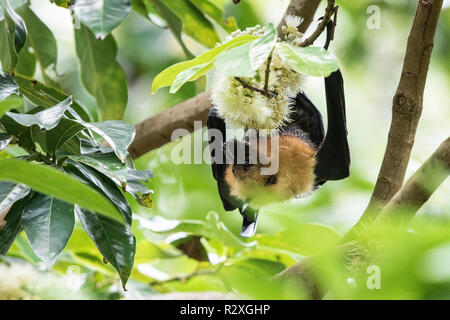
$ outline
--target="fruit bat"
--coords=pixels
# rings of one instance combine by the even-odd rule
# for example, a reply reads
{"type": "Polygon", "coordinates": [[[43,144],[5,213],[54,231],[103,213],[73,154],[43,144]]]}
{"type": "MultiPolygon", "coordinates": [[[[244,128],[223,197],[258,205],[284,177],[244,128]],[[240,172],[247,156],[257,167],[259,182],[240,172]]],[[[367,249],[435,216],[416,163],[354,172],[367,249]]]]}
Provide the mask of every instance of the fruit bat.
{"type": "MultiPolygon", "coordinates": [[[[326,135],[321,114],[304,92],[300,92],[293,101],[290,121],[274,134],[262,137],[257,134],[247,135],[244,142],[226,140],[226,124],[212,105],[207,122],[210,146],[216,138],[211,129],[219,130],[225,142],[219,149],[211,148],[211,163],[213,175],[217,181],[218,191],[224,207],[225,211],[239,210],[243,218],[241,237],[252,237],[256,230],[259,207],[269,203],[307,195],[317,190],[327,181],[344,179],[349,176],[350,156],[347,133],[343,77],[338,69],[325,79],[325,88],[328,120],[326,135]],[[268,160],[278,162],[278,171],[274,174],[263,174],[261,169],[269,167],[268,160]],[[277,143],[277,152],[271,154],[271,145],[277,143]],[[256,155],[256,161],[250,161],[251,154],[256,155]],[[243,155],[243,161],[238,161],[238,153],[243,155]],[[231,154],[231,161],[224,161],[231,154]]],[[[331,35],[329,27],[325,49],[329,46],[331,35]]]]}

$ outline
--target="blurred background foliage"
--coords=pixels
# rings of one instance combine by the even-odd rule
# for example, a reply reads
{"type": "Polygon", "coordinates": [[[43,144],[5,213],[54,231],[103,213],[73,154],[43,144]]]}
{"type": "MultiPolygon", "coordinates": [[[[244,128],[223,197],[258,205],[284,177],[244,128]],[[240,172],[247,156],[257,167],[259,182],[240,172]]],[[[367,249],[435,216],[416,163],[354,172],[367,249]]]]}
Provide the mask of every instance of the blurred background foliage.
{"type": "MultiPolygon", "coordinates": [[[[307,198],[271,205],[261,211],[257,237],[246,241],[239,237],[241,215],[223,211],[209,165],[205,164],[176,165],[171,160],[172,149],[179,143],[190,144],[199,132],[155,150],[136,160],[137,168],[152,168],[156,177],[150,183],[154,190],[152,210],[133,205],[135,216],[133,230],[138,240],[135,267],[125,293],[121,288],[120,282],[112,267],[104,263],[93,243],[78,223],[66,249],[51,272],[44,271],[42,263],[32,252],[23,233],[0,265],[0,298],[62,298],[131,299],[150,298],[158,293],[215,291],[236,293],[251,298],[306,298],[305,292],[296,287],[274,285],[268,278],[310,255],[317,255],[317,276],[321,285],[332,288],[325,298],[346,299],[382,298],[393,299],[450,298],[450,184],[448,179],[422,209],[408,231],[367,229],[360,237],[361,255],[350,261],[342,261],[327,252],[355,224],[367,205],[380,167],[389,129],[392,101],[400,76],[408,36],[416,8],[416,1],[402,0],[380,1],[337,1],[340,7],[336,36],[331,49],[338,57],[345,81],[349,135],[352,158],[351,176],[347,180],[326,183],[320,191],[307,198]],[[378,265],[381,271],[381,290],[367,290],[367,265],[378,265]],[[370,30],[366,24],[371,14],[366,11],[371,4],[381,8],[381,28],[370,30]]],[[[135,124],[203,91],[206,83],[188,83],[172,96],[166,88],[151,96],[151,85],[153,77],[167,67],[186,58],[185,53],[170,30],[159,27],[134,11],[113,33],[118,43],[118,58],[128,77],[128,103],[124,120],[135,124]]],[[[407,176],[412,174],[449,134],[450,114],[450,8],[447,0],[439,22],[434,50],[425,93],[424,110],[418,129],[407,176]]],[[[78,68],[70,12],[47,1],[32,1],[32,8],[54,33],[58,47],[58,62],[53,76],[64,90],[92,111],[97,107],[95,101],[81,85],[78,68]]],[[[228,16],[234,16],[240,29],[257,24],[279,23],[285,11],[288,0],[243,0],[239,6],[233,5],[231,0],[212,0],[228,16]]],[[[325,104],[322,79],[310,78],[304,90],[323,112],[325,104]]],[[[184,41],[188,49],[196,55],[207,49],[185,34],[184,41]]],[[[323,12],[323,3],[316,16],[323,12]]]]}

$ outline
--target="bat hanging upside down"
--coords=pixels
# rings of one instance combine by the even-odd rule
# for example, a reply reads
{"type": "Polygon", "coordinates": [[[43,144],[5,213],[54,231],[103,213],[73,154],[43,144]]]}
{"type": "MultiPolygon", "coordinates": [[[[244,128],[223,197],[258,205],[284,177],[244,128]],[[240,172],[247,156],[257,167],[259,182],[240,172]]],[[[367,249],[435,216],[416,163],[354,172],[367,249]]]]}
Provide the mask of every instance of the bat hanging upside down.
{"type": "MultiPolygon", "coordinates": [[[[292,111],[290,117],[291,121],[282,127],[277,134],[266,137],[259,137],[255,134],[247,137],[244,142],[231,141],[224,143],[221,153],[211,149],[212,167],[213,174],[218,184],[218,190],[225,210],[230,211],[238,209],[243,217],[241,236],[246,237],[252,237],[256,230],[258,211],[260,207],[272,202],[281,201],[312,193],[328,180],[340,180],[349,176],[350,156],[347,135],[343,79],[339,70],[325,78],[325,85],[328,120],[327,131],[325,135],[322,117],[320,112],[303,92],[299,93],[293,102],[292,111]],[[276,161],[279,169],[269,174],[265,173],[263,169],[268,169],[276,161]],[[223,161],[230,152],[235,157],[227,163],[223,161]],[[239,150],[245,156],[239,162],[239,150]],[[277,143],[277,148],[272,148],[273,143],[277,143]]],[[[226,125],[223,119],[218,116],[216,108],[211,107],[207,124],[208,128],[218,130],[226,142],[226,125]]],[[[210,129],[210,145],[214,142],[215,138],[210,129]]]]}

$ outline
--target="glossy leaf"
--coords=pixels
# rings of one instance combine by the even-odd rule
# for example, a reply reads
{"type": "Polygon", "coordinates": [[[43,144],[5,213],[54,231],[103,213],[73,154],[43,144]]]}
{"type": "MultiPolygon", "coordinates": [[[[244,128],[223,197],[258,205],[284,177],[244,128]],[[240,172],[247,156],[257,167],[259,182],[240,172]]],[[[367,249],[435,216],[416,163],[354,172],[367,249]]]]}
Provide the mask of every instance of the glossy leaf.
{"type": "Polygon", "coordinates": [[[189,0],[190,3],[197,7],[197,9],[201,11],[204,15],[209,17],[222,27],[229,33],[230,33],[238,29],[235,19],[232,17],[224,18],[224,14],[222,10],[215,5],[212,1],[206,0],[189,0]]]}
{"type": "Polygon", "coordinates": [[[89,93],[93,95],[96,99],[99,111],[99,119],[106,120],[122,119],[127,103],[128,97],[127,78],[124,71],[116,60],[117,52],[117,45],[112,35],[108,35],[104,40],[98,40],[89,29],[81,25],[80,29],[75,29],[76,50],[80,63],[81,78],[83,84],[89,93]]]}
{"type": "Polygon", "coordinates": [[[7,100],[0,101],[0,119],[4,114],[5,112],[12,109],[21,107],[23,104],[23,100],[21,97],[15,96],[11,96],[6,99],[7,100]]]}
{"type": "Polygon", "coordinates": [[[113,203],[122,214],[127,224],[131,225],[132,219],[132,211],[126,199],[113,181],[101,173],[90,167],[72,160],[67,160],[64,165],[64,170],[76,176],[102,194],[113,203]]]}
{"type": "Polygon", "coordinates": [[[58,126],[46,132],[46,149],[50,154],[54,154],[60,148],[68,141],[81,131],[85,129],[83,125],[76,121],[62,117],[58,125],[58,126]]]}
{"type": "Polygon", "coordinates": [[[50,108],[44,110],[35,114],[24,114],[8,112],[6,114],[15,121],[20,124],[27,127],[31,126],[36,125],[43,129],[50,130],[56,127],[69,106],[72,104],[72,99],[71,97],[50,108]]]}
{"type": "Polygon", "coordinates": [[[213,65],[210,61],[210,63],[201,64],[185,70],[178,74],[171,86],[170,91],[171,94],[176,93],[185,83],[189,81],[193,81],[206,74],[213,66],[213,65]]]}
{"type": "Polygon", "coordinates": [[[84,126],[90,130],[101,136],[109,145],[114,151],[119,159],[124,163],[125,163],[128,148],[133,140],[135,135],[135,130],[133,126],[129,124],[122,121],[106,121],[104,122],[98,122],[92,123],[80,122],[84,126]]]}
{"type": "Polygon", "coordinates": [[[22,223],[29,242],[37,256],[44,262],[48,269],[51,269],[55,261],[65,247],[73,231],[75,222],[74,215],[74,205],[37,192],[27,203],[24,210],[22,218],[22,223]]]}
{"type": "Polygon", "coordinates": [[[28,199],[26,198],[18,201],[14,203],[10,209],[5,217],[6,226],[0,231],[0,255],[6,255],[18,234],[20,233],[22,226],[21,222],[21,218],[23,213],[24,207],[28,199]]]}
{"type": "Polygon", "coordinates": [[[338,62],[334,55],[328,52],[324,48],[318,47],[294,47],[284,43],[277,44],[277,46],[280,56],[290,65],[293,70],[300,73],[312,76],[327,77],[334,71],[338,70],[338,62]]]}
{"type": "MultiPolygon", "coordinates": [[[[14,78],[19,86],[20,93],[24,95],[27,98],[33,103],[37,105],[42,106],[46,108],[51,107],[67,99],[69,96],[62,91],[56,88],[51,87],[40,82],[32,78],[16,73],[14,78]]],[[[81,118],[85,121],[91,121],[91,118],[84,108],[75,101],[73,101],[71,106],[81,118]]]]}
{"type": "Polygon", "coordinates": [[[0,101],[2,101],[14,94],[17,95],[19,94],[19,88],[13,77],[7,73],[3,72],[0,72],[0,101]]]}
{"type": "Polygon", "coordinates": [[[194,59],[182,62],[176,64],[171,66],[164,70],[156,76],[152,84],[152,92],[154,93],[160,88],[171,85],[179,74],[185,70],[189,69],[198,65],[206,64],[212,61],[221,53],[226,50],[234,47],[241,46],[253,40],[257,39],[257,37],[248,35],[243,35],[236,38],[205,52],[194,59]]]}
{"type": "Polygon", "coordinates": [[[255,74],[250,58],[250,50],[252,47],[252,42],[248,42],[240,46],[235,47],[223,52],[216,57],[214,61],[214,65],[217,69],[220,72],[230,76],[249,77],[253,77],[255,74]]]}
{"type": "Polygon", "coordinates": [[[134,258],[136,250],[136,240],[131,231],[131,228],[127,225],[121,224],[114,220],[91,211],[81,209],[80,207],[76,206],[75,211],[80,219],[84,228],[96,245],[99,250],[106,259],[116,269],[120,276],[123,286],[126,284],[133,268],[134,258]]]}
{"type": "Polygon", "coordinates": [[[12,141],[14,137],[9,135],[5,133],[0,132],[0,151],[1,151],[12,141]]]}
{"type": "Polygon", "coordinates": [[[57,58],[57,46],[55,38],[51,31],[27,5],[17,9],[17,11],[23,19],[26,25],[28,32],[28,40],[40,65],[45,68],[52,64],[56,64],[57,58]]]}
{"type": "Polygon", "coordinates": [[[123,220],[122,216],[113,204],[92,188],[84,184],[75,178],[61,171],[54,168],[34,163],[13,159],[0,159],[0,180],[15,182],[24,184],[39,192],[47,194],[64,201],[71,203],[80,205],[82,207],[94,210],[107,216],[122,222],[123,220]]]}
{"type": "Polygon", "coordinates": [[[254,71],[258,70],[266,61],[270,55],[277,41],[277,32],[273,25],[274,24],[269,24],[268,31],[260,38],[252,42],[250,49],[249,54],[251,65],[254,71]]]}
{"type": "Polygon", "coordinates": [[[20,184],[11,183],[11,182],[0,181],[0,213],[4,212],[10,206],[17,201],[27,196],[30,190],[27,186],[20,184]]]}
{"type": "Polygon", "coordinates": [[[86,154],[80,155],[72,155],[68,157],[72,160],[82,163],[91,167],[111,178],[115,178],[124,186],[127,182],[127,169],[126,165],[119,160],[114,152],[107,153],[97,152],[95,153],[86,154]]]}
{"type": "Polygon", "coordinates": [[[95,34],[97,38],[103,39],[127,17],[131,10],[131,4],[129,0],[77,0],[73,8],[75,17],[91,30],[95,34]]]}
{"type": "Polygon", "coordinates": [[[4,71],[12,72],[17,64],[17,55],[25,44],[27,36],[27,32],[25,24],[23,20],[14,10],[7,0],[0,0],[0,9],[1,13],[0,18],[0,59],[4,71]]]}

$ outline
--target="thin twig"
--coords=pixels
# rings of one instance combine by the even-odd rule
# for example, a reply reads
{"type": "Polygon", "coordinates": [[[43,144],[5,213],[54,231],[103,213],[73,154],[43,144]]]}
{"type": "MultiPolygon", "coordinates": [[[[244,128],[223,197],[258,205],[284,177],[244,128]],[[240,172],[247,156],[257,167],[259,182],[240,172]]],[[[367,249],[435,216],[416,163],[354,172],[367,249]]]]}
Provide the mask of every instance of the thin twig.
{"type": "Polygon", "coordinates": [[[266,90],[257,88],[252,86],[248,84],[242,79],[239,77],[235,77],[236,80],[245,88],[259,93],[269,98],[271,98],[275,96],[276,94],[275,92],[271,92],[266,90]]]}
{"type": "Polygon", "coordinates": [[[272,51],[268,58],[266,66],[265,75],[265,79],[264,90],[267,91],[268,91],[269,80],[270,72],[270,68],[272,59],[272,55],[273,51],[272,51]]]}
{"type": "Polygon", "coordinates": [[[337,14],[337,7],[335,7],[335,0],[328,0],[328,4],[325,10],[325,13],[319,24],[317,28],[313,33],[313,34],[300,44],[300,47],[306,47],[312,45],[317,38],[322,34],[331,18],[336,12],[337,14]]]}

